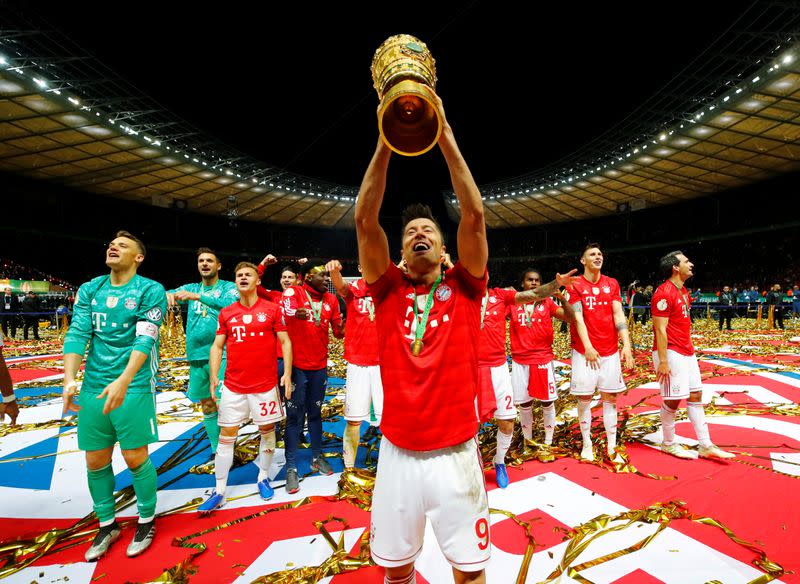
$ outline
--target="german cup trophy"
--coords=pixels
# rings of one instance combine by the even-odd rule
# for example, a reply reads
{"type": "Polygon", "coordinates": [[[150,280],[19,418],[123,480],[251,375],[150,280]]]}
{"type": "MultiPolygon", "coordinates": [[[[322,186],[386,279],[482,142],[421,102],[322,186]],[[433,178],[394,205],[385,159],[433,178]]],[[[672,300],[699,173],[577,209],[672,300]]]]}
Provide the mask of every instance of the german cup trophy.
{"type": "Polygon", "coordinates": [[[424,43],[411,35],[402,34],[390,37],[376,50],[371,67],[373,81],[380,100],[378,112],[379,131],[382,138],[393,151],[405,156],[417,156],[430,150],[437,142],[442,130],[442,123],[432,94],[436,84],[435,60],[424,43]]]}

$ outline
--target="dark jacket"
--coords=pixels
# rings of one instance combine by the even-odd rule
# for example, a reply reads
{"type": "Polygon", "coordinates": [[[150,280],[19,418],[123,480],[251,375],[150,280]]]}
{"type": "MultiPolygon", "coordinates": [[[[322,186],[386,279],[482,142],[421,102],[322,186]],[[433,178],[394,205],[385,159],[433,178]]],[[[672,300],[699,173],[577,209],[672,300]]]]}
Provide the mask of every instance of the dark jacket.
{"type": "Polygon", "coordinates": [[[26,295],[22,302],[22,308],[23,312],[40,312],[40,308],[41,304],[39,298],[35,296],[28,296],[26,295]]]}
{"type": "Polygon", "coordinates": [[[736,294],[731,291],[727,292],[721,292],[719,297],[719,301],[720,305],[731,306],[736,305],[736,294]]]}
{"type": "Polygon", "coordinates": [[[766,305],[774,305],[779,306],[781,303],[784,295],[782,291],[769,291],[766,296],[766,305]]]}
{"type": "Polygon", "coordinates": [[[20,305],[19,300],[16,294],[12,293],[10,297],[8,297],[9,308],[7,310],[6,306],[7,298],[4,294],[0,295],[0,312],[16,313],[20,312],[20,305]]]}

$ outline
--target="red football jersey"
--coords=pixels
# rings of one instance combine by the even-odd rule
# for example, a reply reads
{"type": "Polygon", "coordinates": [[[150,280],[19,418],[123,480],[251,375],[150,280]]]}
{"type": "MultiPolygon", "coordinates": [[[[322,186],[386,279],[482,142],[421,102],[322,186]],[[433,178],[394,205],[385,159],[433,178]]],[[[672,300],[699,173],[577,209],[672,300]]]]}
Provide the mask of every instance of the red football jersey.
{"type": "Polygon", "coordinates": [[[226,344],[227,362],[224,383],[227,388],[236,393],[254,393],[268,391],[277,385],[278,381],[277,361],[274,357],[277,340],[276,333],[286,330],[281,320],[279,306],[260,298],[252,307],[246,307],[238,301],[220,310],[217,333],[227,335],[226,344]]]}
{"type": "MultiPolygon", "coordinates": [[[[589,282],[582,274],[567,291],[567,300],[572,304],[580,301],[582,305],[582,314],[592,346],[602,356],[608,356],[614,354],[618,349],[618,335],[614,321],[612,305],[613,301],[621,302],[619,283],[614,279],[602,274],[596,283],[589,282]]],[[[570,326],[572,348],[582,354],[586,352],[578,335],[576,325],[572,322],[570,326]]]]}
{"type": "Polygon", "coordinates": [[[293,355],[293,367],[308,370],[319,370],[327,367],[329,337],[328,333],[330,323],[340,323],[342,318],[337,297],[328,292],[321,294],[305,283],[303,286],[291,286],[283,292],[283,309],[287,330],[292,341],[293,355]],[[308,315],[305,321],[294,316],[298,308],[305,308],[308,315]],[[316,317],[309,296],[314,304],[319,310],[319,326],[315,322],[316,317]]]}
{"type": "Polygon", "coordinates": [[[488,279],[486,274],[481,278],[474,277],[458,262],[454,267],[447,271],[436,291],[423,338],[424,345],[419,356],[412,355],[411,346],[419,319],[423,314],[430,286],[415,286],[399,268],[391,264],[383,275],[369,287],[375,306],[382,380],[384,389],[384,405],[381,429],[393,444],[410,450],[428,451],[462,443],[476,435],[478,424],[475,402],[478,386],[477,343],[480,333],[480,317],[481,301],[488,279]],[[415,294],[418,308],[416,318],[413,306],[415,294]]]}
{"type": "Polygon", "coordinates": [[[554,359],[552,347],[554,338],[552,319],[559,308],[550,297],[537,304],[531,303],[516,306],[512,313],[511,328],[511,346],[512,358],[517,364],[535,365],[548,363],[554,359]]]}
{"type": "MultiPolygon", "coordinates": [[[[671,281],[667,280],[659,286],[652,297],[651,306],[651,314],[655,317],[668,317],[667,332],[667,348],[675,351],[683,355],[690,356],[695,352],[691,338],[690,299],[685,287],[679,288],[671,281]]],[[[657,339],[654,335],[654,345],[653,350],[657,350],[657,339]]]]}
{"type": "Polygon", "coordinates": [[[516,291],[499,288],[492,288],[482,297],[481,311],[483,315],[483,327],[479,336],[478,363],[479,367],[495,367],[506,363],[506,318],[509,306],[514,306],[515,302],[516,291]]]}
{"type": "Polygon", "coordinates": [[[379,364],[377,331],[377,327],[374,319],[374,304],[367,288],[365,280],[362,278],[354,283],[348,285],[348,291],[344,298],[346,306],[347,316],[345,323],[344,358],[348,363],[361,366],[374,366],[379,364]],[[369,318],[372,313],[373,319],[369,318]]]}

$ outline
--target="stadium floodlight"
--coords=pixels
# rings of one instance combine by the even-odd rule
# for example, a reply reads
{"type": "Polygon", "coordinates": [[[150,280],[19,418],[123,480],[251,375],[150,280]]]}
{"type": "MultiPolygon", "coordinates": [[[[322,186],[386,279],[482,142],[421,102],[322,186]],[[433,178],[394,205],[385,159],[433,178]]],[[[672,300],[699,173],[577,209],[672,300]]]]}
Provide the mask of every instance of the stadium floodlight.
{"type": "Polygon", "coordinates": [[[38,86],[43,88],[47,88],[47,82],[41,79],[34,77],[33,80],[38,86]]]}
{"type": "Polygon", "coordinates": [[[782,64],[787,65],[793,62],[794,58],[793,54],[789,53],[787,53],[782,57],[781,62],[782,64]]]}

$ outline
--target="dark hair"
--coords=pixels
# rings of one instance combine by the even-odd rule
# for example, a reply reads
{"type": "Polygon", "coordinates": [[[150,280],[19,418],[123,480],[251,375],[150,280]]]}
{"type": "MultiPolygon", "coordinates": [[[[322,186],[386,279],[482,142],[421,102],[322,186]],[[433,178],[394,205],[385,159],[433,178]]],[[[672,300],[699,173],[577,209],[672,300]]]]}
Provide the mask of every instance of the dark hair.
{"type": "Polygon", "coordinates": [[[522,284],[529,273],[537,273],[541,280],[541,273],[538,269],[530,267],[529,267],[520,273],[519,280],[520,284],[522,284]]]}
{"type": "Polygon", "coordinates": [[[146,256],[146,251],[144,243],[140,239],[129,232],[125,230],[118,230],[114,238],[123,237],[133,240],[139,248],[140,252],[143,256],[146,256]]]}
{"type": "Polygon", "coordinates": [[[292,265],[286,265],[282,267],[280,271],[280,275],[287,271],[292,272],[296,277],[299,272],[300,272],[298,268],[292,265]]]}
{"type": "Polygon", "coordinates": [[[683,251],[677,250],[668,253],[661,258],[659,264],[659,270],[665,278],[670,278],[672,275],[672,268],[680,265],[680,260],[676,257],[679,255],[683,255],[683,251]]]}
{"type": "Polygon", "coordinates": [[[212,249],[207,247],[199,247],[196,252],[198,259],[200,255],[205,254],[209,254],[214,255],[214,256],[219,263],[219,257],[216,252],[212,249]]]}
{"type": "Polygon", "coordinates": [[[598,242],[590,242],[588,243],[587,243],[582,252],[580,257],[583,257],[586,252],[591,249],[596,248],[602,252],[602,248],[598,242]]]}
{"type": "Polygon", "coordinates": [[[423,218],[427,219],[433,222],[443,239],[444,241],[444,234],[440,225],[433,215],[431,208],[427,205],[419,203],[415,203],[404,208],[402,212],[402,226],[401,239],[405,234],[406,226],[412,221],[416,219],[423,218]]]}
{"type": "Polygon", "coordinates": [[[234,270],[234,276],[241,268],[249,268],[253,270],[258,277],[258,268],[253,262],[242,261],[237,264],[234,270]]]}

